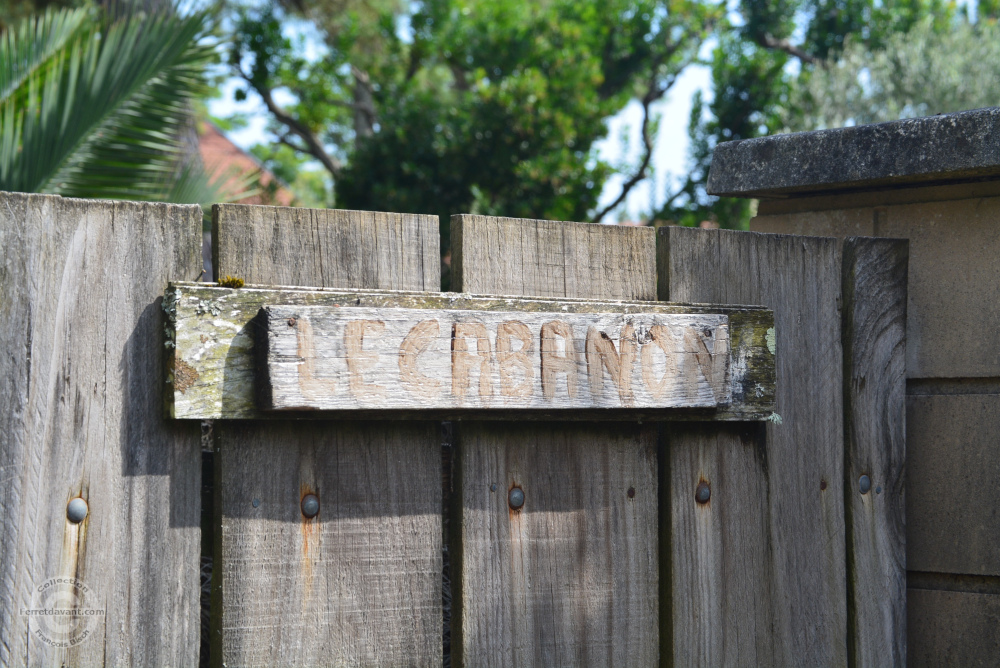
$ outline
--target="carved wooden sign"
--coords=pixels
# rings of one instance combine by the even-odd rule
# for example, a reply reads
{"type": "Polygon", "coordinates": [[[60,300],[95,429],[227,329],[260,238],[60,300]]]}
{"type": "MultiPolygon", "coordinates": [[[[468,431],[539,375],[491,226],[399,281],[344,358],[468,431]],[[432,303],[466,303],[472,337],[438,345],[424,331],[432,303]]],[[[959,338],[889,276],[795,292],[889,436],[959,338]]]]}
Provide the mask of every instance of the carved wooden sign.
{"type": "Polygon", "coordinates": [[[162,301],[166,317],[167,416],[183,419],[252,419],[315,415],[385,419],[511,419],[514,410],[519,419],[615,420],[619,419],[762,420],[774,413],[776,339],[772,312],[761,307],[693,305],[650,302],[494,297],[471,295],[250,286],[234,289],[196,283],[174,283],[162,301]]]}
{"type": "Polygon", "coordinates": [[[263,408],[302,410],[501,408],[531,409],[640,408],[712,408],[730,402],[730,345],[728,316],[720,314],[653,314],[481,312],[449,309],[359,308],[272,306],[264,309],[266,338],[259,343],[267,353],[261,364],[263,408]]]}

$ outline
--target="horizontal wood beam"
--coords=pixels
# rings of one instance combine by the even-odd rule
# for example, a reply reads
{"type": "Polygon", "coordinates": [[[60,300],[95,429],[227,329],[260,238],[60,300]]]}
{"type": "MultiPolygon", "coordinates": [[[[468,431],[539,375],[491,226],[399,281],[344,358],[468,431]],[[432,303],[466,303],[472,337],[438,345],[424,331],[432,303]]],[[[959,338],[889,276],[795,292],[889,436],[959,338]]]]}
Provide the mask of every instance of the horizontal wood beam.
{"type": "Polygon", "coordinates": [[[276,417],[441,418],[511,419],[512,411],[525,419],[762,420],[774,413],[775,363],[773,312],[762,308],[617,301],[483,297],[459,294],[255,287],[232,289],[197,283],[173,283],[166,294],[168,365],[167,414],[180,419],[238,419],[276,417]]]}

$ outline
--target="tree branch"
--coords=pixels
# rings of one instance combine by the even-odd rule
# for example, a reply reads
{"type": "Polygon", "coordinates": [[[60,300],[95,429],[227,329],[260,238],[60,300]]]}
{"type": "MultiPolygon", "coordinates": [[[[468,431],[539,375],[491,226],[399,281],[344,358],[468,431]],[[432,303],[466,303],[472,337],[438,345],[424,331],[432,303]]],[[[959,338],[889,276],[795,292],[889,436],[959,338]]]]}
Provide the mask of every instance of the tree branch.
{"type": "Polygon", "coordinates": [[[292,141],[288,134],[284,134],[278,138],[278,142],[290,148],[295,151],[308,154],[309,152],[308,148],[301,145],[292,141]]]}
{"type": "Polygon", "coordinates": [[[663,97],[675,81],[677,77],[671,77],[665,84],[657,85],[654,75],[650,83],[650,87],[642,99],[643,117],[641,128],[641,133],[644,150],[644,154],[638,170],[623,185],[622,191],[616,199],[595,214],[591,221],[593,223],[600,223],[605,216],[623,202],[629,193],[635,186],[646,178],[646,172],[652,159],[653,141],[650,131],[651,113],[651,104],[663,97]]]}
{"type": "Polygon", "coordinates": [[[659,209],[653,217],[655,218],[663,213],[678,197],[687,192],[690,187],[695,181],[689,173],[684,184],[665,200],[659,209]]]}
{"type": "MultiPolygon", "coordinates": [[[[341,161],[329,153],[312,130],[281,107],[274,101],[271,89],[265,86],[255,84],[242,70],[238,70],[239,75],[252,86],[261,97],[268,109],[277,120],[288,128],[291,133],[299,137],[305,144],[304,151],[318,160],[330,173],[334,178],[338,178],[342,172],[343,166],[341,161]]],[[[287,145],[302,151],[303,147],[295,147],[286,141],[287,145]]]]}
{"type": "Polygon", "coordinates": [[[350,68],[355,81],[353,92],[354,100],[354,128],[356,137],[370,137],[374,132],[374,125],[377,120],[372,87],[368,73],[353,65],[350,68]]]}
{"type": "Polygon", "coordinates": [[[786,39],[778,39],[767,33],[754,35],[755,41],[765,48],[782,51],[806,63],[813,64],[819,62],[817,58],[806,52],[800,48],[792,44],[786,39]]]}

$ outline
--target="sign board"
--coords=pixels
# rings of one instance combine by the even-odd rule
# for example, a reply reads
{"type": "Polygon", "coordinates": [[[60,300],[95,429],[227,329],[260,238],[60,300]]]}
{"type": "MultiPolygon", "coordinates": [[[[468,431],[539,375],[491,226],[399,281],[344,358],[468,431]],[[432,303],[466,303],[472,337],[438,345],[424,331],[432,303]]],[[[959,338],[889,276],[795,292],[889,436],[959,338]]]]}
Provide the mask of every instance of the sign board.
{"type": "Polygon", "coordinates": [[[167,415],[183,419],[247,419],[325,416],[401,419],[509,419],[513,410],[525,419],[639,419],[762,420],[774,413],[776,339],[772,312],[760,307],[694,305],[642,302],[486,297],[468,295],[246,286],[238,290],[195,283],[173,283],[165,296],[167,364],[167,415]]]}
{"type": "Polygon", "coordinates": [[[728,316],[721,314],[658,314],[481,312],[449,309],[363,308],[272,306],[264,308],[262,376],[262,408],[302,410],[507,408],[539,409],[632,408],[713,408],[730,402],[730,353],[728,316]]]}

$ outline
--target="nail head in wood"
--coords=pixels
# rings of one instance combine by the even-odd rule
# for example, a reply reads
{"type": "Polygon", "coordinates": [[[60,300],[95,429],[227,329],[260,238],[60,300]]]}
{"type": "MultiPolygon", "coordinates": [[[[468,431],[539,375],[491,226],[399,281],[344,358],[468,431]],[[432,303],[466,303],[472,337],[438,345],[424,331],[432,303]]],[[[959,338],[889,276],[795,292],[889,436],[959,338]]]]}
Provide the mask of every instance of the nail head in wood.
{"type": "Polygon", "coordinates": [[[871,487],[871,481],[869,475],[862,475],[859,480],[859,489],[861,494],[866,494],[870,491],[871,487]]]}
{"type": "Polygon", "coordinates": [[[313,494],[308,494],[301,500],[301,506],[302,514],[307,518],[313,518],[319,513],[319,501],[317,496],[313,494]]]}
{"type": "Polygon", "coordinates": [[[87,516],[89,512],[88,504],[85,500],[79,497],[76,497],[69,502],[67,506],[67,517],[70,522],[77,524],[81,523],[87,516]]]}
{"type": "Polygon", "coordinates": [[[711,491],[709,483],[703,480],[698,485],[696,491],[696,499],[697,503],[702,504],[708,503],[711,497],[711,491]]]}
{"type": "Polygon", "coordinates": [[[513,487],[509,493],[508,499],[510,507],[515,510],[518,510],[524,505],[525,497],[523,490],[518,487],[513,487]]]}

